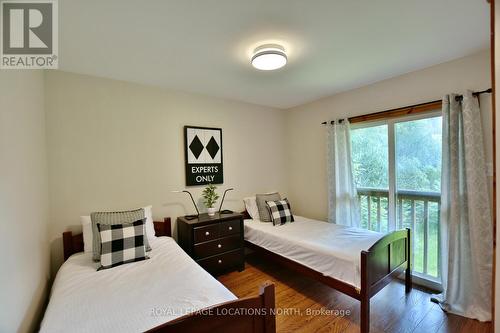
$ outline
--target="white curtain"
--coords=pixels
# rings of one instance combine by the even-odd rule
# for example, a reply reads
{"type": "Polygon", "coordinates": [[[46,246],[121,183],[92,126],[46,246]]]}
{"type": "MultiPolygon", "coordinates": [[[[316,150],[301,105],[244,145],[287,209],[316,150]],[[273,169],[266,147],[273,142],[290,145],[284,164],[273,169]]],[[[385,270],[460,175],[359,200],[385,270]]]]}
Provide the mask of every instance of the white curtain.
{"type": "Polygon", "coordinates": [[[483,136],[478,99],[469,91],[463,95],[463,102],[456,101],[455,94],[444,96],[442,109],[443,121],[442,189],[441,218],[442,279],[444,291],[438,298],[443,309],[449,312],[484,321],[491,320],[492,260],[492,222],[484,153],[483,136]]]}
{"type": "Polygon", "coordinates": [[[347,119],[337,120],[332,124],[327,124],[327,153],[328,187],[329,213],[328,218],[329,222],[350,226],[360,227],[360,213],[356,187],[353,175],[351,153],[350,124],[347,119]]]}

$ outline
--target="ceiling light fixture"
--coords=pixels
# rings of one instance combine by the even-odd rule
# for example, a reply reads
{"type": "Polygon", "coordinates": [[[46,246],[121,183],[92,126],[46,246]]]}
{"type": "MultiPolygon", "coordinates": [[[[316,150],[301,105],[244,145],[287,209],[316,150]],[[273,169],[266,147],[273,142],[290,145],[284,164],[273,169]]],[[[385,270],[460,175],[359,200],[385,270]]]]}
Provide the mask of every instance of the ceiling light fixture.
{"type": "Polygon", "coordinates": [[[280,68],[286,65],[287,61],[287,56],[283,47],[279,45],[273,44],[266,44],[256,48],[251,59],[251,63],[254,68],[261,70],[275,70],[280,68]]]}

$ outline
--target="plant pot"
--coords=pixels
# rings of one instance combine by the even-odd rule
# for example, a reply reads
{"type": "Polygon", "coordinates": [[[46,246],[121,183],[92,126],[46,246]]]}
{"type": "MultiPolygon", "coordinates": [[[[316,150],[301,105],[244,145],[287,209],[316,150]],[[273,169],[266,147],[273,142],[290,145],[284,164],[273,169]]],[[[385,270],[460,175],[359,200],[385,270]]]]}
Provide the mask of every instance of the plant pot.
{"type": "Polygon", "coordinates": [[[210,207],[212,208],[208,208],[208,215],[210,216],[214,216],[216,212],[216,208],[210,207]]]}

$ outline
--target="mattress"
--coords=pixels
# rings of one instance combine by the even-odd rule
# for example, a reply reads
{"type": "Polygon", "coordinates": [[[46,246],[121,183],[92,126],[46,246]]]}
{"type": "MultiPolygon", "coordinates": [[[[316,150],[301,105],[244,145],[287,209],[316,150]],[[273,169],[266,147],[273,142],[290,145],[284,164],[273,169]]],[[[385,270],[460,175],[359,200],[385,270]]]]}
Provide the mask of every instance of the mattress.
{"type": "Polygon", "coordinates": [[[231,292],[198,265],[169,237],[156,237],[150,241],[153,250],[149,253],[150,259],[139,262],[131,263],[100,271],[96,271],[98,264],[91,260],[92,253],[82,253],[71,256],[61,267],[54,282],[49,303],[39,332],[142,332],[193,311],[227,301],[237,299],[231,292]]]}
{"type": "Polygon", "coordinates": [[[362,250],[367,250],[377,241],[384,236],[384,234],[363,229],[350,227],[309,219],[299,216],[294,216],[295,222],[289,223],[279,226],[255,220],[245,220],[245,240],[321,273],[326,276],[331,277],[356,287],[360,289],[360,254],[362,250]]]}

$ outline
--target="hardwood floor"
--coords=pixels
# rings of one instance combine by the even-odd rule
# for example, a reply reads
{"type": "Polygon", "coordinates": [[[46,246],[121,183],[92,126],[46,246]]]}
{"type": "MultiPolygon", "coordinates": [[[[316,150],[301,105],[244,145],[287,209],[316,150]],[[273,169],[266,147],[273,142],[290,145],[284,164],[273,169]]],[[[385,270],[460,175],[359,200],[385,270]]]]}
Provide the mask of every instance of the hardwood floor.
{"type": "MultiPolygon", "coordinates": [[[[260,283],[269,280],[276,284],[277,332],[359,332],[359,302],[320,283],[275,264],[257,256],[247,257],[246,268],[243,272],[234,272],[218,277],[218,280],[240,298],[257,294],[260,283]]],[[[403,283],[393,282],[371,299],[371,333],[387,332],[424,333],[444,332],[457,333],[469,333],[473,332],[484,333],[492,332],[491,323],[484,323],[454,315],[447,315],[434,303],[430,302],[430,294],[415,288],[410,294],[405,295],[403,283]]]]}

